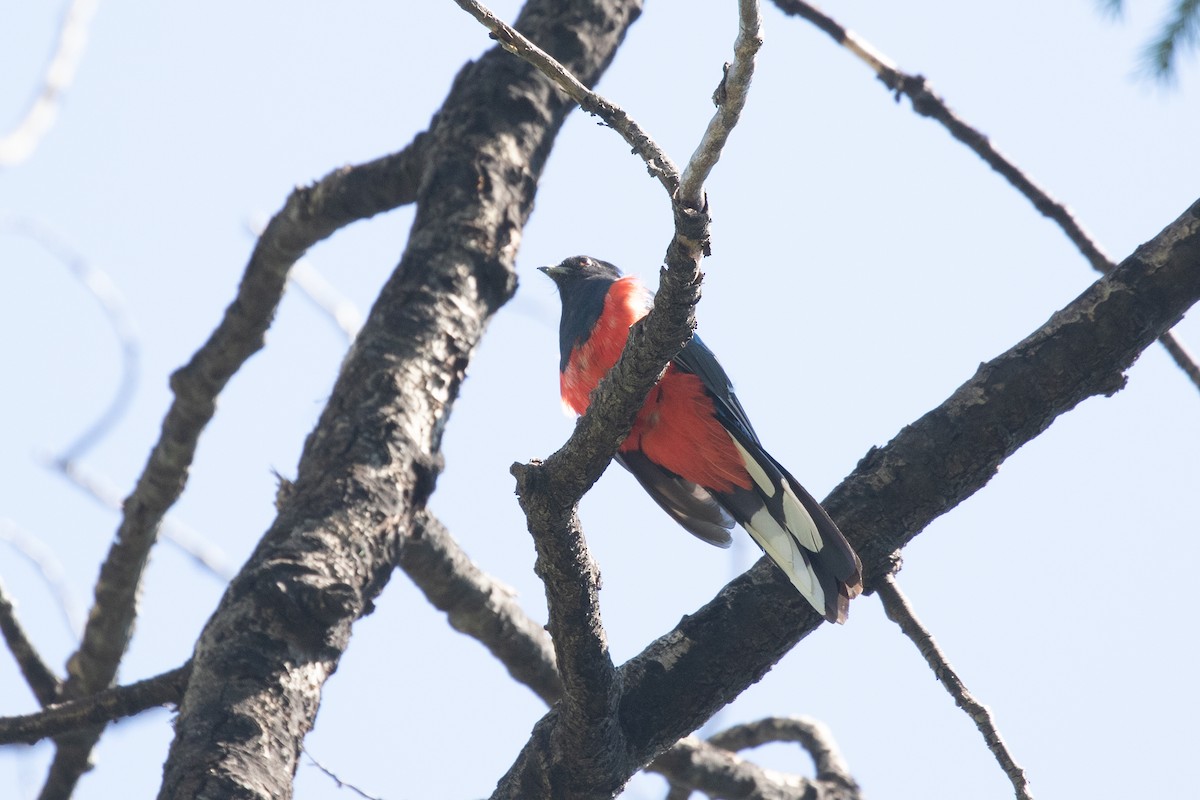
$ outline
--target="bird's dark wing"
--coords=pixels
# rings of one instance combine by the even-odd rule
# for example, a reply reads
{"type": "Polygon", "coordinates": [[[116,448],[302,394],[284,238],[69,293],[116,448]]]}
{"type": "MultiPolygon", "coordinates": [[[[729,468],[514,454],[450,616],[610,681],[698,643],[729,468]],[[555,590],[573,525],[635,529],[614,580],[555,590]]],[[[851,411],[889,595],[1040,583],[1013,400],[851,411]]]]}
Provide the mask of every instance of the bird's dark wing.
{"type": "Polygon", "coordinates": [[[733,438],[752,482],[750,488],[715,494],[712,498],[741,524],[807,599],[831,621],[845,621],[849,600],[861,592],[861,564],[839,529],[820,505],[762,446],[733,390],[731,382],[711,351],[695,336],[675,360],[677,367],[698,375],[712,400],[717,418],[733,438]]]}
{"type": "Polygon", "coordinates": [[[653,499],[674,519],[692,534],[705,541],[722,548],[728,548],[732,541],[729,531],[735,524],[734,520],[706,489],[692,482],[685,480],[652,462],[645,454],[639,451],[619,452],[614,458],[633,475],[653,499]]]}
{"type": "Polygon", "coordinates": [[[713,399],[717,416],[726,427],[735,426],[746,436],[756,444],[761,444],[751,424],[733,389],[732,382],[711,351],[698,336],[693,336],[691,340],[676,357],[673,362],[678,368],[698,376],[713,399]]]}

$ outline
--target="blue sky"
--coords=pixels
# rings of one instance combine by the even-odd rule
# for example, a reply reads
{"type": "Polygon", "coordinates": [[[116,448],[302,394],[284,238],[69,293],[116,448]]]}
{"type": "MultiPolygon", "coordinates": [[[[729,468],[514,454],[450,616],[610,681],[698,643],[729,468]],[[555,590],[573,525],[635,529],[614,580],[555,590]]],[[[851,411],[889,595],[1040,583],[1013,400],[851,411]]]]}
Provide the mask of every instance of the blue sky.
{"type": "MultiPolygon", "coordinates": [[[[747,111],[708,187],[715,227],[699,321],[769,450],[820,498],[874,445],[880,445],[1085,289],[1097,277],[1059,231],[941,128],[894,101],[866,69],[815,29],[765,8],[764,46],[747,111]]],[[[460,65],[490,46],[485,32],[452,3],[144,5],[101,3],[82,64],[55,126],[29,161],[0,172],[0,219],[43,225],[113,280],[139,333],[140,379],[128,414],[81,463],[124,495],[137,477],[169,401],[166,379],[204,340],[233,294],[253,242],[246,228],[275,212],[293,186],[397,149],[427,125],[460,65]]],[[[1129,387],[1111,399],[1090,399],[1010,459],[986,488],[926,530],[906,551],[900,582],[972,690],[989,705],[1039,797],[1084,796],[1181,795],[1194,741],[1185,722],[1198,711],[1188,565],[1197,562],[1200,394],[1155,346],[1129,370],[1129,387]]],[[[946,5],[920,0],[902,5],[835,3],[825,9],[931,85],[1061,201],[1117,260],[1154,235],[1200,196],[1200,70],[1189,60],[1171,90],[1138,78],[1138,55],[1163,9],[1134,3],[1125,22],[1106,20],[1091,2],[946,5]]],[[[572,429],[557,400],[557,297],[535,267],[587,252],[654,280],[671,228],[663,191],[615,134],[578,113],[566,125],[546,171],[518,259],[520,292],[490,325],[446,432],[446,471],[430,504],[479,565],[515,589],[529,613],[544,618],[544,600],[507,466],[554,451],[572,429]]],[[[384,798],[487,795],[544,709],[475,643],[457,635],[398,573],[328,684],[310,751],[345,778],[384,798]]],[[[31,537],[60,562],[76,608],[83,611],[117,519],[38,463],[67,446],[104,410],[120,380],[119,348],[95,302],[39,244],[0,228],[0,372],[5,386],[0,443],[0,524],[9,536],[31,537]]],[[[829,723],[858,779],[872,798],[1010,798],[1011,789],[967,718],[957,711],[872,597],[854,602],[849,623],[811,636],[713,723],[716,728],[772,714],[809,714],[829,723]]],[[[286,298],[265,347],[224,392],[173,518],[201,535],[237,568],[271,520],[275,470],[290,475],[347,347],[341,332],[295,291],[286,298]]],[[[582,520],[604,576],[603,610],[615,659],[625,661],[759,557],[745,537],[729,553],[706,547],[672,524],[623,472],[612,468],[582,504],[582,520]]],[[[599,89],[628,110],[681,163],[694,148],[735,33],[733,4],[650,3],[599,89]]],[[[138,629],[120,678],[134,681],[182,663],[223,586],[166,543],[151,558],[138,629]]],[[[407,208],[344,230],[309,253],[312,264],[364,312],[401,253],[412,211],[407,208]]],[[[110,728],[77,795],[82,800],[152,795],[170,737],[169,714],[162,710],[110,728]]],[[[7,4],[0,30],[0,130],[8,130],[26,106],[52,46],[60,9],[46,4],[7,4]]],[[[61,665],[75,641],[42,578],[15,550],[0,540],[0,575],[50,664],[61,665]]],[[[34,797],[51,750],[43,747],[0,750],[0,784],[34,797]]],[[[8,656],[0,656],[0,714],[35,708],[8,656]]],[[[347,797],[311,766],[300,766],[297,797],[347,797]]],[[[777,769],[810,770],[796,750],[772,745],[753,756],[777,769]]],[[[628,797],[661,798],[659,778],[637,778],[628,797]]],[[[1200,351],[1200,326],[1193,318],[1177,330],[1200,351]]],[[[515,2],[493,6],[511,20],[515,2]]]]}

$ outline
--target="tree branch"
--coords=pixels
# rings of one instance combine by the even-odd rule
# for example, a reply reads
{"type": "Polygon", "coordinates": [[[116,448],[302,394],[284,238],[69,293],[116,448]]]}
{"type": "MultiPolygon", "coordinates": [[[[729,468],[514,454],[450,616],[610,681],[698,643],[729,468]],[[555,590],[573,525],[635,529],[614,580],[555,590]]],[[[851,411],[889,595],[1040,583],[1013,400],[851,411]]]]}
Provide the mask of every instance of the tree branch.
{"type": "MultiPolygon", "coordinates": [[[[487,320],[515,291],[513,259],[545,159],[571,105],[528,66],[495,49],[463,69],[428,134],[429,167],[421,183],[417,215],[402,261],[386,284],[345,362],[318,425],[306,442],[293,491],[286,493],[275,522],[228,590],[197,644],[193,674],[181,706],[160,797],[288,797],[302,741],[314,718],[322,686],[346,646],[353,621],[368,611],[398,559],[396,530],[409,533],[437,480],[441,431],[487,320]],[[240,735],[250,725],[263,735],[240,735]]],[[[572,54],[566,64],[584,80],[594,81],[607,64],[639,8],[634,0],[532,0],[522,12],[522,22],[551,52],[572,54]]]]}
{"type": "Polygon", "coordinates": [[[888,618],[895,622],[918,649],[939,681],[959,706],[974,722],[996,760],[1010,780],[1018,800],[1033,800],[1028,781],[1023,770],[1016,762],[1003,739],[989,709],[977,700],[967,689],[930,633],[918,620],[914,611],[892,575],[883,575],[876,587],[888,618]]]}
{"type": "Polygon", "coordinates": [[[774,742],[795,742],[800,744],[812,758],[817,779],[837,784],[858,791],[857,785],[828,727],[820,721],[807,717],[769,717],[750,723],[734,726],[711,737],[708,741],[714,746],[735,752],[774,742]]]}
{"type": "MultiPolygon", "coordinates": [[[[447,613],[451,626],[483,643],[517,681],[530,688],[550,706],[561,697],[561,685],[551,644],[543,628],[516,603],[511,591],[475,566],[446,529],[426,511],[417,518],[417,534],[404,540],[399,565],[415,582],[434,606],[447,613]]],[[[782,792],[803,778],[769,772],[741,759],[732,760],[714,745],[688,736],[646,769],[714,797],[719,795],[718,787],[733,782],[782,792]]],[[[804,717],[779,722],[779,726],[808,724],[814,731],[810,740],[802,740],[817,765],[818,781],[829,784],[822,787],[828,800],[833,800],[835,788],[855,785],[825,727],[804,717]]],[[[736,742],[721,745],[733,750],[736,742]]],[[[786,740],[800,740],[797,733],[786,740]]]]}
{"type": "MultiPolygon", "coordinates": [[[[170,382],[175,398],[163,422],[162,431],[135,488],[123,505],[124,514],[97,581],[94,602],[78,652],[69,660],[64,696],[72,699],[95,693],[111,684],[131,634],[142,575],[164,515],[182,493],[200,434],[214,414],[216,397],[236,371],[263,345],[264,336],[281,298],[289,267],[310,247],[345,225],[414,200],[424,165],[424,138],[419,136],[404,151],[363,165],[339,169],[311,186],[294,190],[257,242],[237,294],[217,328],[188,364],[173,374],[170,382]]],[[[42,795],[43,800],[69,797],[79,777],[86,771],[89,754],[102,729],[96,728],[61,741],[42,795]]]]}
{"type": "Polygon", "coordinates": [[[190,673],[190,661],[182,666],[168,672],[129,685],[112,687],[84,698],[48,705],[41,711],[26,715],[0,718],[0,745],[22,743],[31,744],[46,738],[87,728],[137,714],[154,707],[177,703],[182,696],[190,673]]]}
{"type": "Polygon", "coordinates": [[[14,606],[1,582],[0,585],[0,631],[22,674],[37,700],[44,707],[56,701],[61,689],[61,683],[55,674],[45,663],[17,619],[14,606]]]}
{"type": "Polygon", "coordinates": [[[760,31],[761,23],[758,0],[739,0],[739,28],[734,47],[734,60],[725,66],[722,81],[713,97],[718,110],[707,126],[700,144],[690,159],[681,179],[679,194],[681,205],[692,208],[705,208],[703,193],[704,184],[718,160],[731,132],[738,122],[746,101],[755,65],[755,57],[762,44],[760,31]]]}
{"type": "MultiPolygon", "coordinates": [[[[901,431],[886,447],[871,450],[823,504],[861,556],[869,588],[890,569],[892,553],[905,545],[932,521],[984,486],[1004,459],[1041,432],[1058,416],[1094,394],[1112,395],[1124,385],[1122,373],[1151,341],[1176,322],[1200,296],[1200,200],[1183,215],[1012,349],[987,363],[940,406],[901,431]]],[[[802,638],[819,626],[821,619],[762,558],[750,571],[729,583],[718,596],[621,667],[621,717],[631,761],[645,763],[703,722],[761,676],[802,638]]],[[[552,740],[558,718],[553,710],[536,725],[532,738],[503,782],[510,785],[541,786],[545,759],[537,751],[552,740]]],[[[618,786],[628,775],[613,775],[618,786]]]]}
{"type": "MultiPolygon", "coordinates": [[[[703,181],[717,160],[744,102],[757,48],[757,3],[743,0],[736,66],[730,69],[729,95],[688,167],[687,192],[678,191],[673,166],[620,109],[591,92],[581,91],[582,84],[514,29],[503,24],[474,0],[455,0],[496,34],[505,48],[532,63],[587,108],[619,130],[671,193],[676,232],[669,246],[652,313],[633,328],[621,359],[592,395],[590,407],[565,445],[542,464],[514,465],[512,469],[538,554],[535,569],[546,587],[550,629],[564,686],[564,701],[557,710],[562,722],[549,749],[555,752],[555,784],[523,785],[502,778],[495,796],[522,796],[530,793],[611,796],[625,781],[609,785],[613,775],[633,773],[630,764],[612,765],[627,753],[616,711],[619,688],[599,613],[599,573],[587,550],[576,512],[580,497],[597,480],[626,436],[646,395],[668,363],[688,341],[695,327],[694,307],[699,298],[700,262],[708,250],[708,218],[703,196],[703,181]]],[[[545,763],[538,778],[550,779],[551,771],[545,763]]]]}
{"type": "MultiPolygon", "coordinates": [[[[960,118],[931,88],[923,76],[904,73],[888,58],[863,39],[804,0],[773,0],[784,13],[805,18],[869,66],[883,84],[898,97],[902,94],[908,96],[916,113],[937,120],[957,139],[974,152],[1031,202],[1038,211],[1056,223],[1097,272],[1107,274],[1117,266],[1084,229],[1065,205],[1053,197],[995,147],[986,135],[960,118]]],[[[1166,331],[1158,338],[1177,364],[1195,385],[1200,389],[1200,366],[1173,333],[1166,331]]]]}

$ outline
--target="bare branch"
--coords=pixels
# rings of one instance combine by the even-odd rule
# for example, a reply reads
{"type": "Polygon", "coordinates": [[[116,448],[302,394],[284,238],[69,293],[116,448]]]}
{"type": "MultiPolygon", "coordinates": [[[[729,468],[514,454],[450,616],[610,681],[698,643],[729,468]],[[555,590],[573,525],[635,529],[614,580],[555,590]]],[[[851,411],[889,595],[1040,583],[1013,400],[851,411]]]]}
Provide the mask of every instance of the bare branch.
{"type": "Polygon", "coordinates": [[[494,38],[503,48],[531,64],[552,81],[585,111],[599,117],[610,127],[617,131],[646,164],[650,174],[660,181],[670,196],[674,197],[679,186],[679,171],[669,157],[623,109],[593,91],[556,60],[520,33],[502,21],[477,0],[454,0],[457,4],[492,32],[494,38]]]}
{"type": "MultiPolygon", "coordinates": [[[[172,374],[171,385],[175,398],[163,422],[162,431],[134,491],[123,504],[124,515],[96,583],[94,604],[78,651],[70,660],[65,697],[77,698],[98,692],[111,684],[131,634],[142,575],[165,513],[181,495],[199,437],[214,413],[216,397],[236,371],[263,345],[263,338],[281,298],[289,268],[309,247],[349,223],[414,201],[425,159],[421,136],[401,152],[360,166],[338,169],[310,187],[296,189],[266,227],[253,252],[237,294],[217,328],[188,364],[172,374]]],[[[43,793],[44,800],[68,797],[87,764],[88,755],[101,729],[96,729],[61,742],[43,793]]]]}
{"type": "Polygon", "coordinates": [[[0,745],[20,743],[30,744],[51,737],[74,731],[89,729],[93,726],[137,714],[154,707],[177,703],[181,697],[190,675],[190,661],[179,668],[129,685],[112,687],[93,695],[48,706],[41,711],[26,715],[0,718],[0,745]]]}
{"type": "Polygon", "coordinates": [[[758,0],[739,0],[739,28],[734,47],[734,61],[725,66],[722,81],[713,97],[718,110],[708,124],[700,144],[684,170],[679,191],[680,203],[687,207],[704,208],[703,186],[718,160],[731,132],[738,122],[746,101],[754,68],[755,57],[762,44],[760,29],[761,23],[758,0]]]}
{"type": "Polygon", "coordinates": [[[333,781],[339,789],[347,789],[366,800],[380,800],[382,799],[367,793],[357,786],[344,780],[323,764],[312,755],[310,751],[304,748],[304,753],[311,763],[315,767],[333,781]]]}
{"type": "Polygon", "coordinates": [[[967,689],[930,633],[921,623],[893,576],[889,574],[882,577],[876,587],[888,618],[895,622],[922,654],[937,679],[954,699],[956,704],[975,722],[989,749],[1011,782],[1018,800],[1033,800],[1024,770],[1016,763],[1001,735],[989,709],[978,701],[967,689]]]}
{"type": "Polygon", "coordinates": [[[2,583],[0,583],[0,631],[22,674],[37,700],[43,706],[49,705],[57,700],[61,687],[61,683],[55,674],[45,663],[17,619],[15,609],[2,583]]]}
{"type": "MultiPolygon", "coordinates": [[[[384,287],[346,359],[320,421],[306,442],[292,492],[286,492],[273,525],[226,593],[197,643],[194,667],[167,760],[160,798],[183,798],[230,793],[268,798],[288,795],[303,738],[313,724],[323,683],[336,667],[356,619],[369,608],[399,559],[396,531],[409,532],[437,482],[443,426],[488,319],[515,291],[513,259],[551,143],[572,105],[544,79],[497,48],[465,66],[428,135],[429,171],[421,182],[420,205],[401,262],[384,287]],[[254,721],[264,735],[246,738],[230,720],[254,721]]],[[[554,52],[570,53],[565,63],[584,79],[594,81],[609,61],[640,7],[635,0],[574,0],[566,13],[561,0],[529,0],[518,23],[554,52]]]]}
{"type": "Polygon", "coordinates": [[[769,717],[750,723],[734,726],[709,738],[711,745],[735,752],[773,742],[795,742],[800,744],[812,758],[818,780],[835,782],[857,791],[857,786],[829,728],[823,723],[810,717],[795,716],[791,717],[769,717]]]}
{"type": "Polygon", "coordinates": [[[72,0],[63,18],[55,52],[47,68],[41,88],[25,115],[10,132],[0,138],[0,167],[20,165],[30,157],[55,122],[62,97],[72,84],[79,64],[85,51],[91,23],[98,5],[98,0],[72,0]]]}
{"type": "Polygon", "coordinates": [[[698,790],[714,800],[813,800],[818,797],[827,800],[851,800],[858,796],[838,791],[839,787],[820,785],[802,776],[769,770],[748,761],[728,750],[717,747],[693,737],[688,737],[653,762],[653,769],[665,776],[672,786],[667,800],[685,800],[693,790],[698,790]]]}
{"type": "MultiPolygon", "coordinates": [[[[1026,197],[1038,211],[1056,223],[1097,272],[1108,274],[1117,266],[1085,230],[1063,203],[1055,199],[994,146],[986,135],[960,118],[931,88],[923,76],[904,73],[893,62],[867,42],[804,0],[773,0],[783,12],[808,20],[865,63],[874,71],[881,82],[898,97],[902,94],[909,97],[915,112],[938,121],[957,139],[968,147],[1026,197]]],[[[1166,331],[1158,338],[1178,365],[1195,385],[1200,389],[1200,366],[1173,333],[1166,331]]]]}
{"type": "MultiPolygon", "coordinates": [[[[440,523],[426,511],[418,518],[416,535],[403,539],[399,564],[435,606],[446,612],[453,628],[480,641],[507,669],[514,679],[532,689],[550,706],[558,700],[562,691],[552,646],[543,628],[517,604],[510,590],[476,567],[440,523]]],[[[672,747],[672,753],[646,768],[715,797],[719,786],[731,782],[783,791],[802,778],[762,770],[747,761],[728,759],[729,755],[694,737],[687,737],[672,747]]],[[[824,788],[830,800],[836,786],[855,786],[828,734],[814,734],[811,741],[804,742],[817,764],[818,779],[830,784],[824,788]]],[[[789,721],[795,729],[802,727],[802,722],[817,730],[820,724],[801,717],[781,722],[787,738],[789,721]]],[[[787,740],[798,740],[798,734],[787,740]]]]}

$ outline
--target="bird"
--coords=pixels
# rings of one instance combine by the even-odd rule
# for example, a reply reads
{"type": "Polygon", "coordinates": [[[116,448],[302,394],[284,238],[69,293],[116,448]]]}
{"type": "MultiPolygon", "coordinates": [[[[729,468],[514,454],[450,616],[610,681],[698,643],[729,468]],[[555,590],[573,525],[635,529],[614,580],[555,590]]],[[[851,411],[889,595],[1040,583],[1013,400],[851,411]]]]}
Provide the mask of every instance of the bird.
{"type": "MultiPolygon", "coordinates": [[[[733,526],[740,524],[815,610],[830,622],[844,623],[850,600],[862,592],[861,561],[823,507],[763,447],[721,364],[698,336],[693,336],[651,389],[616,457],[666,513],[693,535],[717,547],[729,548],[733,526]]],[[[564,407],[578,415],[586,413],[592,391],[620,358],[632,325],[648,313],[653,295],[635,276],[624,276],[613,264],[588,256],[573,256],[554,266],[538,267],[557,284],[562,306],[560,325],[560,389],[564,407]]]]}

